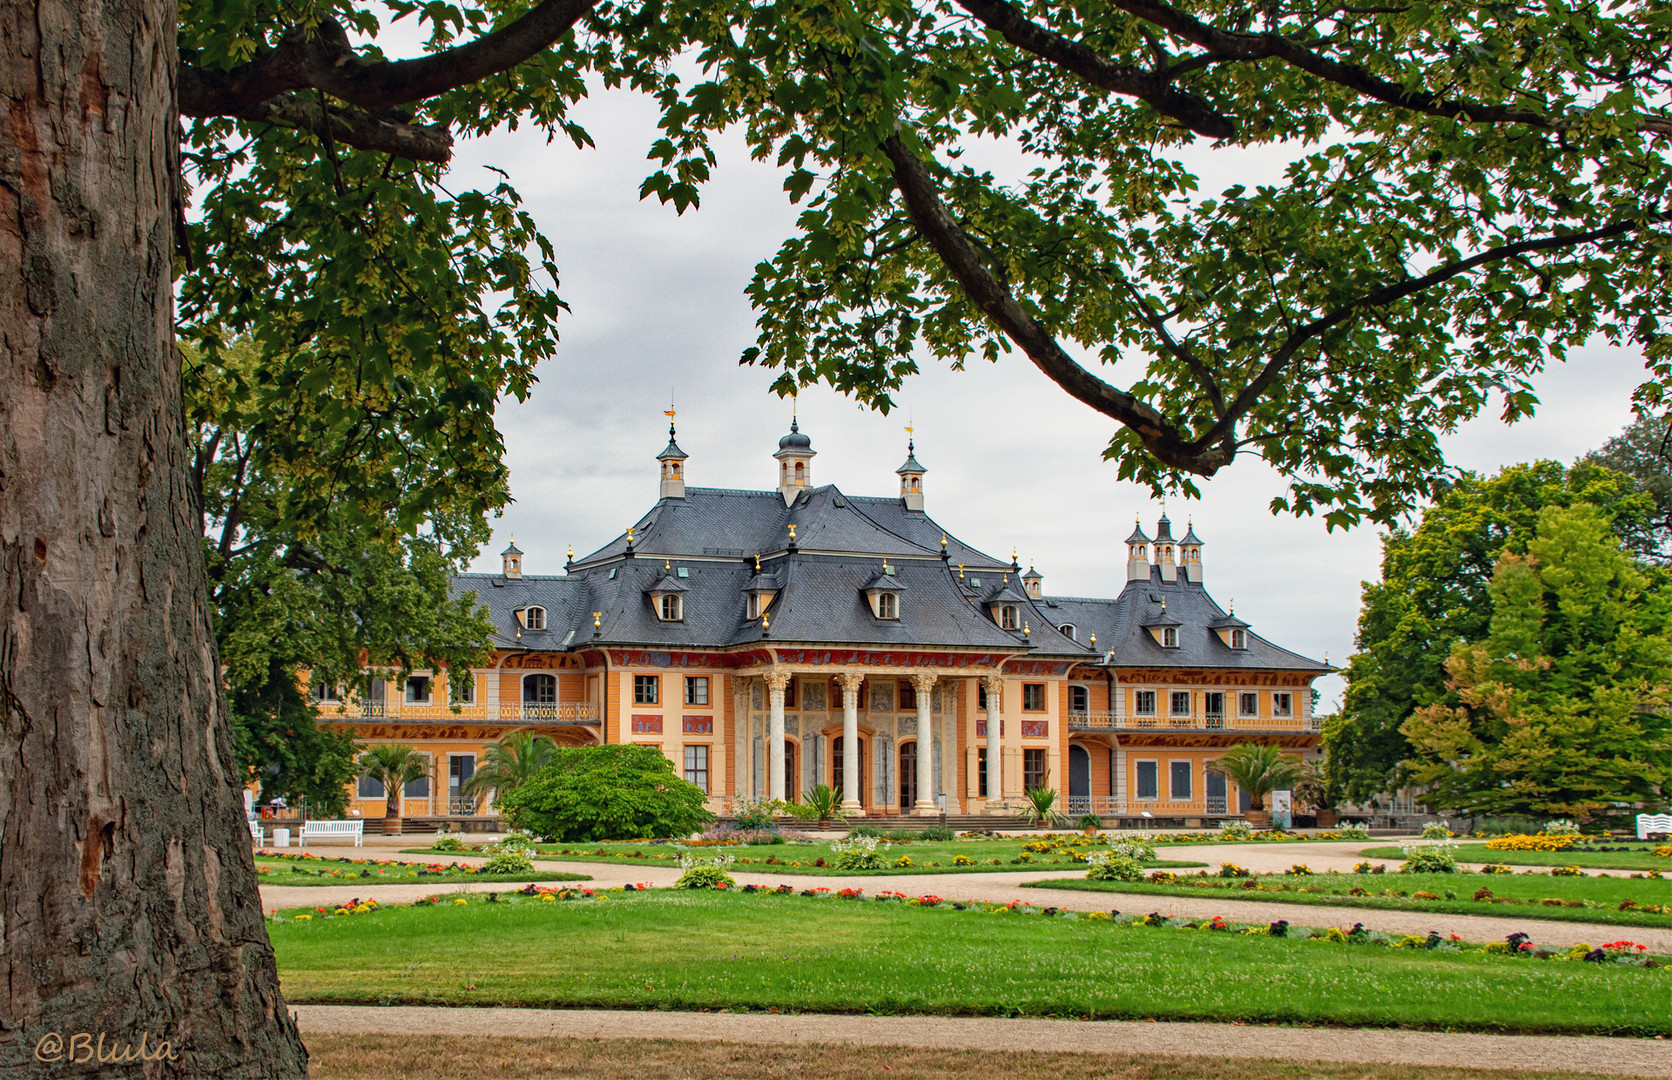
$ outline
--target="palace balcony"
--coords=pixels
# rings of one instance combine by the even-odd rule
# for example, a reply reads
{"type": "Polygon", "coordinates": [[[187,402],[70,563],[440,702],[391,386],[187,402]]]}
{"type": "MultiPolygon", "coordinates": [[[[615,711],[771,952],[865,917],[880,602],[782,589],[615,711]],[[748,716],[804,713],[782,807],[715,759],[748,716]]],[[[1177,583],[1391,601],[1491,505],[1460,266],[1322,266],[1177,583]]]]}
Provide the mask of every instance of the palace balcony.
{"type": "Polygon", "coordinates": [[[315,702],[323,719],[359,719],[419,723],[452,724],[466,723],[541,726],[598,726],[600,712],[598,704],[585,702],[559,703],[514,703],[495,706],[467,702],[456,707],[395,700],[391,701],[315,702]]]}
{"type": "Polygon", "coordinates": [[[1118,716],[1109,712],[1073,712],[1067,717],[1069,730],[1076,733],[1127,732],[1159,733],[1168,731],[1193,734],[1231,732],[1261,733],[1266,732],[1301,734],[1322,732],[1321,719],[1294,716],[1232,717],[1212,713],[1196,716],[1118,716]]]}

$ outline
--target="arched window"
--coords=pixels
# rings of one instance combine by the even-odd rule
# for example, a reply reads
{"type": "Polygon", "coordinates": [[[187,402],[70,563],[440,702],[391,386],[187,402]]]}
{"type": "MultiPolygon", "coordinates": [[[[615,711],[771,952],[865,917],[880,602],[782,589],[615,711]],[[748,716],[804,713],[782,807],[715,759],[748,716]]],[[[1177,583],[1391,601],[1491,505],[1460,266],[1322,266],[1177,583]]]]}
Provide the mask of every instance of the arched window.
{"type": "Polygon", "coordinates": [[[1164,627],[1162,633],[1162,645],[1166,648],[1178,648],[1178,630],[1174,627],[1164,627]]]}
{"type": "Polygon", "coordinates": [[[1230,636],[1230,645],[1232,649],[1243,650],[1247,648],[1247,638],[1246,631],[1242,629],[1232,629],[1230,636]]]}
{"type": "Polygon", "coordinates": [[[539,606],[532,606],[524,609],[522,622],[525,629],[532,630],[544,630],[546,626],[546,612],[544,608],[539,606]]]}
{"type": "Polygon", "coordinates": [[[523,700],[525,704],[555,704],[557,700],[557,682],[555,677],[549,674],[532,674],[525,677],[523,683],[523,700]]]}
{"type": "Polygon", "coordinates": [[[662,621],[682,621],[681,595],[674,593],[662,594],[659,600],[658,613],[662,621]]]}
{"type": "Polygon", "coordinates": [[[1059,628],[1060,632],[1070,640],[1077,640],[1077,627],[1072,624],[1064,623],[1059,628]]]}
{"type": "Polygon", "coordinates": [[[1015,605],[1003,605],[1000,610],[1000,624],[1003,629],[1010,630],[1015,630],[1019,628],[1019,618],[1017,609],[1015,605]]]}
{"type": "Polygon", "coordinates": [[[898,598],[896,594],[889,592],[880,592],[877,596],[877,617],[881,619],[898,619],[898,598]]]}
{"type": "Polygon", "coordinates": [[[794,463],[795,482],[796,486],[805,486],[805,463],[798,461],[794,463]]]}

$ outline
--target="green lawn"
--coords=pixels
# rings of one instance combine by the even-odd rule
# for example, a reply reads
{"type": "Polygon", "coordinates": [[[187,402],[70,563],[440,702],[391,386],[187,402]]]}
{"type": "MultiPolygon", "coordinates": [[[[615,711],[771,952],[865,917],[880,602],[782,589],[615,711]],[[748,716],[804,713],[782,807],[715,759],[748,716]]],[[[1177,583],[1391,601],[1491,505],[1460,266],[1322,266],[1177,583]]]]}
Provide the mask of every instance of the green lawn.
{"type": "MultiPolygon", "coordinates": [[[[1604,847],[1630,847],[1635,850],[1602,852],[1581,850],[1560,852],[1502,851],[1488,849],[1485,842],[1463,842],[1455,850],[1455,857],[1461,862],[1538,866],[1562,866],[1575,865],[1587,868],[1656,871],[1672,874],[1672,859],[1654,856],[1651,851],[1657,845],[1635,842],[1604,847]]],[[[1377,847],[1364,850],[1364,857],[1375,859],[1402,860],[1404,856],[1400,847],[1377,847]]]]}
{"type": "Polygon", "coordinates": [[[1255,879],[1185,878],[1173,883],[1091,881],[1081,877],[1039,881],[1026,887],[1033,888],[1194,897],[1222,897],[1226,899],[1480,915],[1652,927],[1672,927],[1672,880],[1554,876],[1523,874],[1387,874],[1378,875],[1321,873],[1310,876],[1262,875],[1255,879]],[[1665,908],[1661,913],[1618,909],[1622,901],[1665,908]],[[1472,899],[1479,889],[1491,890],[1492,898],[1472,899]],[[1544,900],[1560,900],[1577,906],[1546,906],[1544,900]],[[1438,896],[1433,900],[1412,898],[1419,891],[1438,896]],[[1351,889],[1364,889],[1366,896],[1349,895],[1351,889]],[[1255,881],[1260,888],[1244,888],[1247,881],[1255,881]]]}
{"type": "MultiPolygon", "coordinates": [[[[886,869],[871,871],[845,871],[818,865],[819,861],[833,861],[831,841],[694,848],[689,851],[702,856],[731,855],[737,860],[733,870],[753,872],[789,872],[828,876],[900,874],[1002,872],[1054,866],[1066,868],[1078,865],[1070,855],[1060,852],[1048,854],[1025,852],[1025,846],[1041,839],[1069,839],[1023,837],[1014,839],[892,842],[883,854],[886,869]],[[971,861],[971,866],[956,865],[959,855],[971,861]],[[910,859],[910,866],[898,866],[900,858],[910,859]]],[[[685,850],[670,843],[539,844],[536,859],[674,867],[685,850]]],[[[1156,861],[1145,866],[1168,869],[1194,868],[1206,865],[1200,862],[1156,861]]],[[[438,854],[423,848],[408,852],[446,858],[460,853],[438,854]]],[[[1081,855],[1101,850],[1096,845],[1071,849],[1081,855]]]]}
{"type": "Polygon", "coordinates": [[[506,882],[591,880],[589,875],[541,870],[519,874],[486,874],[470,872],[468,868],[450,868],[443,864],[440,870],[429,870],[425,864],[385,860],[334,858],[295,860],[258,856],[256,860],[260,885],[273,886],[389,885],[423,883],[445,884],[464,881],[506,882]]]}
{"type": "Polygon", "coordinates": [[[283,988],[289,1002],[802,1011],[1269,1021],[1530,1032],[1672,1035],[1672,969],[1349,944],[1025,914],[1004,910],[929,908],[822,897],[659,892],[603,894],[600,900],[541,903],[528,899],[385,909],[359,915],[269,923],[283,988]]]}

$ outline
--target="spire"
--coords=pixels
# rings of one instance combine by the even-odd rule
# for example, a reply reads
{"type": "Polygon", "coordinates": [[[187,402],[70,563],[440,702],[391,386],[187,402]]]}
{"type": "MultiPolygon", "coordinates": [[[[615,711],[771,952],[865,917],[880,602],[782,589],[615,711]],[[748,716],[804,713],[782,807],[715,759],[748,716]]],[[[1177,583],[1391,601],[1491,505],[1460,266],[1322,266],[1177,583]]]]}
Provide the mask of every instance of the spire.
{"type": "Polygon", "coordinates": [[[779,462],[779,478],[778,491],[784,497],[786,504],[792,503],[801,492],[811,486],[810,473],[811,458],[817,454],[811,447],[810,437],[799,432],[798,418],[792,414],[791,432],[780,439],[778,451],[773,455],[779,462]]]}
{"type": "Polygon", "coordinates": [[[911,435],[913,429],[908,426],[908,455],[906,461],[895,471],[901,478],[901,497],[906,509],[919,512],[923,510],[923,499],[922,478],[926,470],[916,459],[914,441],[911,435]]]}
{"type": "Polygon", "coordinates": [[[670,418],[668,446],[656,457],[661,464],[661,476],[660,497],[664,499],[672,498],[683,499],[685,494],[684,465],[687,456],[677,444],[674,420],[675,410],[671,407],[664,413],[670,418]]]}
{"type": "Polygon", "coordinates": [[[1203,568],[1201,556],[1203,542],[1194,534],[1193,523],[1187,519],[1187,534],[1179,541],[1180,549],[1180,560],[1187,581],[1196,584],[1201,584],[1203,577],[1203,568]]]}
{"type": "Polygon", "coordinates": [[[514,581],[522,578],[522,569],[521,558],[524,553],[516,547],[513,536],[511,541],[502,552],[503,568],[503,576],[514,581]]]}

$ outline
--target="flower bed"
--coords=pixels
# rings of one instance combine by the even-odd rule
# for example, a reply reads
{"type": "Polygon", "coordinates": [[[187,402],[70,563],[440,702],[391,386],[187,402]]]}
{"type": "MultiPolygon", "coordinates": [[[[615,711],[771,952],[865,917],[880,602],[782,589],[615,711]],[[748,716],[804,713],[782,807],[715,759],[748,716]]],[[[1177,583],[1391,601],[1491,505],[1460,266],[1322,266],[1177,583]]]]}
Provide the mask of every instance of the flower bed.
{"type": "Polygon", "coordinates": [[[1499,851],[1525,851],[1558,852],[1565,851],[1582,841],[1581,837],[1573,832],[1561,834],[1523,834],[1503,836],[1488,840],[1486,844],[1488,849],[1499,851]]]}

